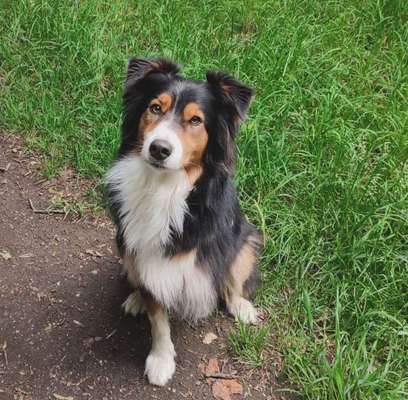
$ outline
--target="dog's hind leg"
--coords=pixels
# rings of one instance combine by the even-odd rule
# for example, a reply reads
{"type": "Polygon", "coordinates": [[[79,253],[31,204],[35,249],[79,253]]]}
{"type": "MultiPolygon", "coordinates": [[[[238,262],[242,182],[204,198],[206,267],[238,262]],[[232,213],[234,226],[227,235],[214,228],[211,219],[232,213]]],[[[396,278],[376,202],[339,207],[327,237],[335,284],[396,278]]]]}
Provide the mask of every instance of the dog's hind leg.
{"type": "Polygon", "coordinates": [[[147,314],[151,324],[152,344],[152,348],[146,360],[145,367],[145,374],[147,376],[150,383],[159,386],[164,386],[171,378],[175,371],[175,355],[176,355],[170,334],[170,327],[167,312],[149,293],[142,291],[142,295],[147,309],[147,314]]]}
{"type": "Polygon", "coordinates": [[[258,312],[249,300],[250,296],[257,285],[259,280],[259,274],[257,270],[257,249],[249,242],[242,247],[230,269],[227,280],[224,284],[223,291],[224,298],[228,311],[237,319],[243,322],[252,324],[257,322],[258,318],[258,312]]]}

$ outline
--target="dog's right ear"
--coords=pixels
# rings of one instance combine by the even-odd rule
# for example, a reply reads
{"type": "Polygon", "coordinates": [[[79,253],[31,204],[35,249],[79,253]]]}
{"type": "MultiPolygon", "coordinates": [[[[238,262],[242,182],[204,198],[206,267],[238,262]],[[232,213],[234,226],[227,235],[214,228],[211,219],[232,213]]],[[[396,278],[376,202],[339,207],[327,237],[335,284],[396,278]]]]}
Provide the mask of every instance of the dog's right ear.
{"type": "Polygon", "coordinates": [[[175,75],[180,71],[180,66],[176,64],[171,61],[164,59],[151,59],[137,58],[133,58],[129,60],[125,86],[128,87],[133,84],[142,79],[151,73],[160,73],[170,75],[175,75]]]}
{"type": "Polygon", "coordinates": [[[217,92],[217,95],[223,100],[224,104],[229,105],[240,121],[242,121],[246,118],[246,114],[250,104],[253,94],[253,90],[222,71],[208,71],[206,75],[207,81],[217,92]]]}

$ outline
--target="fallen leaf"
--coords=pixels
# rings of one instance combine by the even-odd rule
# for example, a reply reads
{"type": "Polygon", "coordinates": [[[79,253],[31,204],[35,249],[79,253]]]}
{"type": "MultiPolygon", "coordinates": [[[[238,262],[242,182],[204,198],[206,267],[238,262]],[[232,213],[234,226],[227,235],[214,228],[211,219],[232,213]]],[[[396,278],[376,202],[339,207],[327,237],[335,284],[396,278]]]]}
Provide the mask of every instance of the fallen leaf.
{"type": "Polygon", "coordinates": [[[243,394],[243,387],[241,383],[238,380],[234,379],[230,379],[226,380],[222,380],[221,382],[227,387],[231,394],[243,394]]]}
{"type": "Polygon", "coordinates": [[[211,358],[208,363],[205,369],[205,374],[207,375],[211,375],[219,373],[220,371],[218,359],[214,358],[211,358]]]}
{"type": "Polygon", "coordinates": [[[0,255],[4,260],[8,260],[12,258],[11,254],[6,250],[2,250],[1,252],[0,250],[0,255]]]}
{"type": "Polygon", "coordinates": [[[215,399],[220,400],[231,400],[231,397],[229,392],[227,388],[223,385],[222,381],[218,380],[213,384],[212,389],[212,393],[215,399]]]}
{"type": "Polygon", "coordinates": [[[204,336],[203,343],[206,344],[210,344],[215,340],[218,338],[214,333],[210,332],[208,333],[204,336]]]}
{"type": "Polygon", "coordinates": [[[231,395],[236,394],[243,394],[243,387],[241,383],[234,379],[226,379],[224,380],[218,380],[213,384],[212,389],[213,396],[218,400],[231,400],[231,395]]]}
{"type": "Polygon", "coordinates": [[[84,323],[83,325],[80,321],[74,320],[73,319],[73,323],[78,326],[83,327],[84,327],[84,323]]]}

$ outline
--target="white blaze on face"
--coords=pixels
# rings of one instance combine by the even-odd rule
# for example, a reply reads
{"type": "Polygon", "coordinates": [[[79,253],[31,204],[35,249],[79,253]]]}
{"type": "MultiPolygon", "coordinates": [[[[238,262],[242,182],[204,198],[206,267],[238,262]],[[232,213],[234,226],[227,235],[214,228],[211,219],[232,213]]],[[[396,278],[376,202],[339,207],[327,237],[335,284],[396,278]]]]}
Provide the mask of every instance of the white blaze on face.
{"type": "Polygon", "coordinates": [[[172,147],[172,151],[170,156],[163,161],[163,167],[176,170],[182,168],[183,164],[182,162],[183,158],[183,149],[182,144],[179,138],[176,133],[176,129],[174,128],[174,124],[168,120],[164,120],[157,125],[154,129],[149,132],[146,136],[141,153],[143,158],[147,161],[151,159],[149,150],[152,143],[156,140],[164,140],[170,143],[172,147]]]}

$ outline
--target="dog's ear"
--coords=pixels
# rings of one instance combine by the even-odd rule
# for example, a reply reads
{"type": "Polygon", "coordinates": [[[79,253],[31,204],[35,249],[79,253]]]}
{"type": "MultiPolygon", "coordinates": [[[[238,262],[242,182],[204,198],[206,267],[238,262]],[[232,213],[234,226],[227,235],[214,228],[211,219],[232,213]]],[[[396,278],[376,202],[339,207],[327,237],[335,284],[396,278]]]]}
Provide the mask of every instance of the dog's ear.
{"type": "Polygon", "coordinates": [[[207,81],[218,93],[218,94],[222,96],[224,103],[233,108],[236,114],[241,121],[245,119],[253,94],[253,90],[225,73],[220,71],[208,71],[206,75],[207,81]]]}
{"type": "Polygon", "coordinates": [[[128,87],[134,83],[147,76],[148,74],[156,72],[171,75],[175,75],[180,71],[180,66],[168,60],[164,59],[151,59],[137,58],[133,58],[129,60],[127,73],[126,80],[126,87],[128,87]]]}

